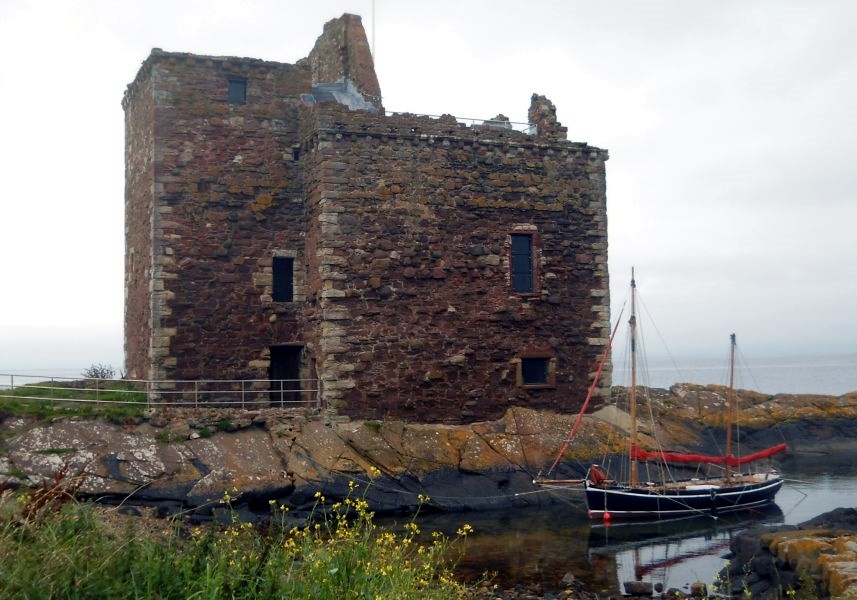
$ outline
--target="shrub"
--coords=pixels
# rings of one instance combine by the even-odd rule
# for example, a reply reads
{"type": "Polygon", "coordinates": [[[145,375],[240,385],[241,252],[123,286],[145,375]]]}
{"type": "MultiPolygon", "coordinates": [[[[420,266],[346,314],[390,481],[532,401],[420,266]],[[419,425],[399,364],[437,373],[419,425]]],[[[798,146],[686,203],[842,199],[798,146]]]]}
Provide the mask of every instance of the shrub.
{"type": "Polygon", "coordinates": [[[90,379],[113,379],[115,375],[115,369],[110,365],[105,365],[100,363],[96,363],[85,369],[81,374],[83,378],[90,379]]]}

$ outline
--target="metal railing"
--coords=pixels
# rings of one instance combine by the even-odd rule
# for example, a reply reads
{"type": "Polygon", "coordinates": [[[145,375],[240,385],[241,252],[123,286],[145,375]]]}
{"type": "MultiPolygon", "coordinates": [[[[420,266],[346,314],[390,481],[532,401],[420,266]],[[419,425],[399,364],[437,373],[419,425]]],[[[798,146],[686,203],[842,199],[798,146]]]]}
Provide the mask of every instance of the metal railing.
{"type": "Polygon", "coordinates": [[[271,380],[267,379],[197,380],[148,380],[48,377],[41,375],[9,374],[0,373],[0,399],[102,404],[145,404],[149,407],[165,406],[178,407],[211,408],[287,407],[308,406],[321,408],[319,379],[293,379],[271,380]]]}
{"type": "MultiPolygon", "coordinates": [[[[501,120],[480,118],[462,117],[454,116],[455,120],[468,126],[477,128],[484,127],[496,129],[506,129],[530,135],[535,135],[539,132],[536,124],[505,120],[501,120]]],[[[437,115],[396,111],[387,111],[391,116],[406,115],[420,117],[428,117],[434,119],[439,119],[447,115],[437,115]]]]}

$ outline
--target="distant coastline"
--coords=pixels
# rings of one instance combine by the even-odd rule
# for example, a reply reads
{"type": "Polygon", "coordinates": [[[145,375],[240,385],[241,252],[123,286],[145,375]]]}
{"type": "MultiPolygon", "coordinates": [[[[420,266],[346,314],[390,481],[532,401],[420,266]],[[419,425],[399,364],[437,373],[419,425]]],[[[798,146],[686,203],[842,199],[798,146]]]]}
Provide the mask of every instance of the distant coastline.
{"type": "MultiPolygon", "coordinates": [[[[735,387],[771,394],[814,394],[839,396],[857,390],[857,353],[839,353],[824,355],[799,355],[755,358],[736,368],[735,387]]],[[[712,358],[696,358],[689,360],[677,359],[677,366],[666,358],[650,359],[645,367],[647,374],[639,383],[652,387],[668,388],[675,383],[682,382],[702,384],[728,384],[728,366],[722,357],[712,358]]],[[[626,385],[626,369],[614,364],[613,385],[626,385]]]]}

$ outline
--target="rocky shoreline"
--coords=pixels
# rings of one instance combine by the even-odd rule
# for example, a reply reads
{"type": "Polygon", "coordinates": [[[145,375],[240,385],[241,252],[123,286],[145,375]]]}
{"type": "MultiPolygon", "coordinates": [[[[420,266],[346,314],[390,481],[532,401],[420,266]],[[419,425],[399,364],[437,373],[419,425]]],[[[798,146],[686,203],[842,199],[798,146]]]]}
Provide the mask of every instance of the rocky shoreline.
{"type": "MultiPolygon", "coordinates": [[[[0,415],[0,479],[15,485],[36,485],[66,464],[71,472],[84,472],[87,479],[81,491],[97,498],[160,505],[164,511],[195,511],[203,517],[227,490],[239,489],[238,503],[251,509],[273,499],[299,512],[311,509],[316,491],[331,499],[341,499],[358,488],[376,512],[407,512],[419,507],[420,496],[430,496],[432,509],[446,511],[512,508],[550,503],[550,496],[534,494],[533,478],[554,461],[575,416],[511,407],[501,420],[463,425],[422,424],[399,421],[354,421],[329,412],[271,409],[248,411],[232,409],[160,410],[134,422],[121,424],[59,417],[48,424],[12,415],[0,415]]],[[[857,393],[840,396],[765,395],[741,390],[740,445],[747,453],[785,440],[790,452],[778,459],[785,470],[793,460],[851,464],[857,455],[857,393]]],[[[652,389],[646,395],[662,416],[655,426],[659,444],[672,449],[716,453],[723,423],[713,416],[725,402],[725,388],[682,384],[668,390],[652,389]]],[[[613,405],[602,405],[585,417],[576,440],[552,477],[578,478],[589,464],[621,451],[627,415],[613,405]]],[[[652,430],[645,430],[640,443],[653,445],[652,430]]],[[[624,394],[623,388],[614,388],[614,398],[624,394]]]]}
{"type": "MultiPolygon", "coordinates": [[[[534,493],[533,477],[552,463],[576,416],[511,407],[501,420],[463,425],[418,424],[399,421],[354,421],[331,412],[272,409],[246,411],[231,409],[159,410],[133,422],[119,424],[62,417],[46,423],[11,415],[0,415],[0,480],[10,485],[37,485],[63,467],[86,478],[80,492],[105,502],[154,506],[163,517],[181,512],[200,520],[218,519],[219,501],[228,490],[243,519],[254,520],[274,501],[288,507],[296,520],[313,510],[318,492],[332,502],[359,493],[377,513],[411,513],[430,497],[423,509],[446,511],[505,509],[548,505],[556,500],[549,495],[534,493]]],[[[841,396],[769,395],[739,390],[742,449],[751,451],[785,440],[791,449],[780,461],[787,470],[790,460],[852,463],[857,454],[857,392],[841,396]]],[[[722,422],[712,415],[725,403],[726,391],[723,387],[680,384],[668,390],[652,389],[645,397],[663,417],[642,436],[642,444],[653,443],[653,433],[665,447],[706,452],[717,451],[712,440],[720,437],[722,422]]],[[[588,464],[620,451],[627,417],[613,404],[598,406],[585,418],[574,444],[555,474],[560,478],[580,478],[588,464]]],[[[584,591],[559,585],[557,590],[500,590],[508,598],[586,597],[584,591]]],[[[747,562],[745,548],[736,549],[736,562],[755,570],[758,560],[747,562]]],[[[614,387],[614,399],[626,391],[614,387]]]]}
{"type": "Polygon", "coordinates": [[[834,598],[857,597],[857,508],[839,508],[816,517],[799,525],[758,528],[751,528],[740,533],[732,542],[729,565],[718,575],[733,596],[751,594],[753,599],[770,600],[786,597],[788,590],[795,590],[805,597],[830,597],[834,598]]]}

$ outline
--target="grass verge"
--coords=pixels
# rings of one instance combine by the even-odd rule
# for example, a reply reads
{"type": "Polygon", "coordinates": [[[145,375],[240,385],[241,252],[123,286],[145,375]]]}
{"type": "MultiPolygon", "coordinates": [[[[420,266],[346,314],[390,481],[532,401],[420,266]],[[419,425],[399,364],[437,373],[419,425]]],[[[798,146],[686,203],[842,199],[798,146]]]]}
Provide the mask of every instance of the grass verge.
{"type": "Polygon", "coordinates": [[[119,380],[89,380],[85,379],[66,382],[46,381],[17,386],[13,389],[0,390],[0,414],[4,413],[40,419],[48,419],[59,416],[75,416],[101,418],[120,423],[141,417],[146,407],[146,392],[139,390],[135,383],[119,380]]]}
{"type": "MultiPolygon", "coordinates": [[[[233,517],[231,524],[218,528],[196,528],[189,531],[177,524],[161,532],[138,533],[138,528],[110,528],[91,506],[78,503],[59,493],[55,504],[41,501],[39,511],[27,510],[36,499],[24,497],[16,500],[7,495],[0,511],[0,598],[218,598],[363,599],[446,599],[468,597],[468,589],[453,579],[448,561],[452,545],[472,532],[468,525],[461,528],[454,540],[435,533],[431,544],[416,543],[419,527],[412,521],[401,535],[377,528],[363,498],[350,498],[328,507],[323,497],[317,496],[318,519],[303,527],[287,527],[285,507],[271,503],[272,519],[264,530],[233,517]]],[[[232,497],[227,493],[221,501],[229,507],[232,497]]]]}

